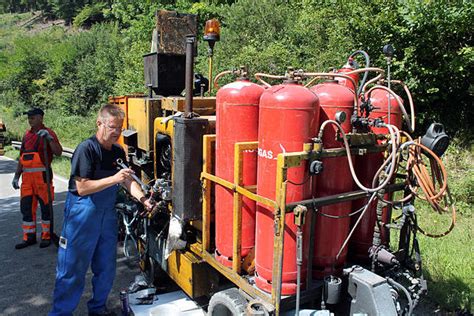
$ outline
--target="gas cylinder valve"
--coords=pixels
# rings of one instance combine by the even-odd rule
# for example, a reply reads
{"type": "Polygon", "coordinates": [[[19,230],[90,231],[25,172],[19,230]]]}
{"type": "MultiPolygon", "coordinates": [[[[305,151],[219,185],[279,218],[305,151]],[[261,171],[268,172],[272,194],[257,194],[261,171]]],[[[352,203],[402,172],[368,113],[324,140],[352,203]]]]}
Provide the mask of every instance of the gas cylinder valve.
{"type": "Polygon", "coordinates": [[[288,67],[287,69],[286,76],[288,81],[301,82],[299,81],[303,80],[305,74],[303,69],[298,69],[296,70],[292,67],[288,67]]]}
{"type": "Polygon", "coordinates": [[[373,126],[377,127],[381,127],[385,124],[383,120],[381,118],[378,118],[374,119],[373,123],[372,121],[373,126]]]}
{"type": "Polygon", "coordinates": [[[249,76],[247,66],[243,65],[241,65],[238,70],[236,70],[235,69],[234,74],[237,75],[239,80],[248,80],[249,76]]]}

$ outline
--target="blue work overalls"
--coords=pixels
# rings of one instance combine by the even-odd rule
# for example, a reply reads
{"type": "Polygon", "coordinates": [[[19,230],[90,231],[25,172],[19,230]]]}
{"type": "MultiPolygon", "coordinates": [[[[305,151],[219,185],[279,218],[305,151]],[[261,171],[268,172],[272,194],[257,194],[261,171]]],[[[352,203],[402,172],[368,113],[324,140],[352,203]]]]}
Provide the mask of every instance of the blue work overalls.
{"type": "Polygon", "coordinates": [[[93,291],[93,298],[87,302],[89,312],[98,312],[103,311],[115,277],[117,236],[117,214],[115,210],[116,195],[118,184],[101,191],[87,196],[79,196],[68,192],[65,208],[64,223],[59,245],[56,281],[54,295],[53,308],[49,315],[72,315],[80,300],[84,287],[86,273],[90,264],[93,275],[92,281],[93,291]]]}

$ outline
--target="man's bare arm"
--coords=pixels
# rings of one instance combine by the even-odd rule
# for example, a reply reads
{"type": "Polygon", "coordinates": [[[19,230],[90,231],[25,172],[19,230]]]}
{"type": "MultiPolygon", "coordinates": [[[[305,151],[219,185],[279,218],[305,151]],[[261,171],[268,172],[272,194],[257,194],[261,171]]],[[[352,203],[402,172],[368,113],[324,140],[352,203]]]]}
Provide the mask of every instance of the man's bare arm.
{"type": "Polygon", "coordinates": [[[131,175],[133,171],[129,169],[123,169],[119,171],[119,172],[112,176],[97,180],[93,180],[85,178],[75,177],[77,191],[80,196],[83,196],[99,192],[116,184],[124,183],[127,181],[131,180],[131,175]]]}
{"type": "Polygon", "coordinates": [[[132,179],[124,182],[123,185],[130,194],[139,201],[143,204],[146,199],[145,195],[142,190],[140,185],[135,181],[132,179]]]}

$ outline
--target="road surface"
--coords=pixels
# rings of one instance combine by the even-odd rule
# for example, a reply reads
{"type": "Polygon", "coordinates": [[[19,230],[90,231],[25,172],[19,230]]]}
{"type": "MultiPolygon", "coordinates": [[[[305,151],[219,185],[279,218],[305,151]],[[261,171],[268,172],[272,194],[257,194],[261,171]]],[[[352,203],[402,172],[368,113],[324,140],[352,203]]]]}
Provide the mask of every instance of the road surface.
{"type": "MultiPolygon", "coordinates": [[[[19,250],[14,249],[15,244],[21,241],[22,237],[21,222],[21,215],[19,207],[19,190],[15,190],[10,186],[17,163],[13,160],[0,156],[0,264],[1,268],[0,279],[0,315],[46,315],[51,308],[57,255],[57,248],[53,245],[47,248],[39,249],[38,244],[19,250]]],[[[119,290],[127,287],[139,272],[135,261],[124,258],[120,245],[117,250],[118,256],[117,274],[112,292],[109,297],[109,309],[113,310],[120,316],[119,290]]],[[[54,181],[55,191],[54,212],[55,230],[59,234],[62,226],[64,202],[67,190],[66,179],[55,177],[54,181]]],[[[86,303],[91,297],[91,287],[90,282],[91,274],[89,270],[83,297],[74,315],[87,315],[87,308],[86,303]]],[[[39,209],[36,216],[40,216],[39,209]]]]}

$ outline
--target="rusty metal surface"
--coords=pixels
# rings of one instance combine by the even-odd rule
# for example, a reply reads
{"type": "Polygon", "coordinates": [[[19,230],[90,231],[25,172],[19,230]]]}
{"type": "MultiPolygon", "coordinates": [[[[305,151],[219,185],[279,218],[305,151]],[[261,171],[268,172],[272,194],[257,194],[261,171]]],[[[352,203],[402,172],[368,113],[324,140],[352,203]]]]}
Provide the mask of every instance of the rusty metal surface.
{"type": "MultiPolygon", "coordinates": [[[[193,111],[200,115],[211,115],[215,114],[216,104],[216,97],[194,97],[193,100],[193,111]]],[[[174,112],[178,112],[179,111],[183,112],[185,108],[185,97],[167,97],[162,99],[162,109],[174,112]]]]}
{"type": "Polygon", "coordinates": [[[168,54],[185,55],[186,51],[186,35],[197,35],[197,16],[190,14],[182,14],[172,11],[161,10],[156,12],[156,24],[157,36],[156,49],[155,51],[161,54],[168,54]]]}

